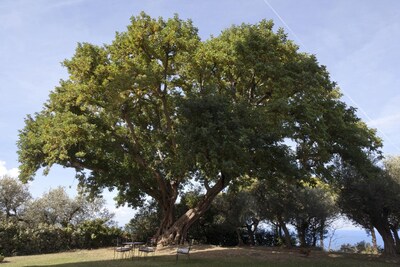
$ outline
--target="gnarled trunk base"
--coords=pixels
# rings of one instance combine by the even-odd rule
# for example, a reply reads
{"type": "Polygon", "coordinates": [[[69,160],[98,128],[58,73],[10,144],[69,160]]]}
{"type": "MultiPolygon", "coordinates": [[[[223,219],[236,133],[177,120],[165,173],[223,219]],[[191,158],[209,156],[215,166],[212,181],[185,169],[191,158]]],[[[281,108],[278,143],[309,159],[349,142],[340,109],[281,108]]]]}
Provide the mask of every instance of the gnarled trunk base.
{"type": "Polygon", "coordinates": [[[394,239],[390,230],[389,226],[385,225],[375,225],[375,227],[381,236],[383,240],[384,244],[384,248],[383,255],[391,257],[396,256],[396,248],[395,244],[394,239]]]}
{"type": "Polygon", "coordinates": [[[227,180],[223,174],[213,187],[207,187],[207,192],[204,196],[202,200],[198,203],[196,207],[190,209],[177,220],[167,229],[161,229],[158,238],[158,242],[165,246],[169,244],[183,244],[187,238],[187,234],[190,227],[195,222],[210,208],[211,204],[214,199],[218,194],[227,185],[227,180]]]}

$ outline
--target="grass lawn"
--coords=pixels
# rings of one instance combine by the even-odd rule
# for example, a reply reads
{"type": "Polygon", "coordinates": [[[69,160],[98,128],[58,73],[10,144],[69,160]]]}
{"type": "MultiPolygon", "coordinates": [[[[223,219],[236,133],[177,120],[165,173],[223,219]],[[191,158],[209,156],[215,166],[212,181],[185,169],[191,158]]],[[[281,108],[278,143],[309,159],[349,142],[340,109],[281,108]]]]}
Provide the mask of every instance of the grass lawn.
{"type": "Polygon", "coordinates": [[[53,254],[26,256],[7,257],[3,263],[0,263],[0,267],[45,266],[76,267],[91,267],[136,266],[140,267],[155,266],[191,266],[195,267],[200,266],[235,267],[265,266],[278,267],[301,267],[305,266],[310,267],[315,266],[328,267],[332,266],[341,267],[358,267],[400,266],[400,259],[393,260],[380,258],[375,256],[328,253],[313,251],[310,256],[305,257],[295,250],[286,250],[266,248],[223,248],[208,246],[195,246],[188,260],[185,256],[180,256],[178,263],[175,262],[175,249],[168,248],[158,249],[155,256],[140,257],[136,257],[132,260],[122,259],[114,260],[113,248],[93,250],[86,250],[53,254]]]}

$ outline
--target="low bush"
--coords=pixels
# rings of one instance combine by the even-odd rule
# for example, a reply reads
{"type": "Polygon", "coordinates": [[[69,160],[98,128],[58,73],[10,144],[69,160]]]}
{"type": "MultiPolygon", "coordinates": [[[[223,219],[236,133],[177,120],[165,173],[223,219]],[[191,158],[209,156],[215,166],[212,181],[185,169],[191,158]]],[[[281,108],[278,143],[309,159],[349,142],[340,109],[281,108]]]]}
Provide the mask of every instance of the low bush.
{"type": "Polygon", "coordinates": [[[114,241],[117,237],[122,235],[122,230],[114,226],[108,226],[105,220],[97,219],[84,222],[76,226],[60,227],[52,225],[40,224],[32,228],[23,223],[9,222],[0,222],[0,253],[5,256],[38,254],[59,252],[71,249],[88,249],[112,246],[114,241]]]}

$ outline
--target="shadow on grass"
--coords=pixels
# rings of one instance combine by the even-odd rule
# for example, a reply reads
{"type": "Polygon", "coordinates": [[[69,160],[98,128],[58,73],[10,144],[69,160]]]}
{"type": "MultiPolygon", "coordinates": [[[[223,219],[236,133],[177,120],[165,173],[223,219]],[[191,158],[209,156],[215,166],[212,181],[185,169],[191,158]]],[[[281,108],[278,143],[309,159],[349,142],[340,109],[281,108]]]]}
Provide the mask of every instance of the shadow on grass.
{"type": "Polygon", "coordinates": [[[156,259],[123,260],[115,260],[95,261],[81,262],[47,265],[23,265],[29,267],[49,266],[64,267],[131,267],[150,267],[154,266],[161,267],[179,267],[183,266],[198,267],[207,267],[211,266],[216,267],[240,267],[244,266],[259,267],[320,267],[352,267],[356,266],[363,267],[394,267],[399,265],[392,263],[356,261],[334,261],[330,262],[320,261],[314,259],[306,262],[288,261],[281,262],[277,261],[246,261],[230,259],[231,260],[201,259],[186,259],[181,261],[175,262],[175,257],[160,257],[156,259]]]}
{"type": "Polygon", "coordinates": [[[38,265],[40,264],[25,265],[23,266],[30,267],[48,266],[65,267],[127,267],[144,267],[157,266],[164,267],[173,266],[177,267],[182,266],[194,266],[192,267],[201,266],[216,266],[212,264],[210,265],[207,260],[195,259],[179,259],[177,263],[175,256],[155,256],[153,257],[148,257],[129,259],[115,259],[95,261],[76,262],[59,264],[54,264],[38,265]]]}
{"type": "MultiPolygon", "coordinates": [[[[223,267],[240,267],[244,266],[259,267],[308,267],[312,266],[335,267],[352,267],[356,266],[369,267],[385,267],[398,266],[399,261],[393,262],[386,262],[381,258],[362,255],[358,255],[318,252],[312,252],[308,258],[300,255],[298,250],[276,249],[270,249],[258,247],[234,248],[215,248],[212,250],[206,247],[199,247],[195,246],[190,254],[190,258],[182,257],[176,263],[176,254],[174,249],[164,250],[159,255],[142,257],[136,257],[131,260],[127,259],[112,259],[112,256],[108,259],[99,260],[98,258],[91,257],[74,260],[80,262],[60,263],[48,263],[41,265],[39,263],[29,262],[17,266],[37,267],[42,266],[75,267],[147,267],[155,266],[164,267],[175,267],[186,266],[195,267],[206,267],[210,266],[223,267]]],[[[9,260],[10,266],[15,266],[11,257],[9,260]]],[[[108,251],[103,252],[102,256],[108,255],[108,251]]],[[[7,267],[7,264],[0,264],[0,267],[7,267]]]]}

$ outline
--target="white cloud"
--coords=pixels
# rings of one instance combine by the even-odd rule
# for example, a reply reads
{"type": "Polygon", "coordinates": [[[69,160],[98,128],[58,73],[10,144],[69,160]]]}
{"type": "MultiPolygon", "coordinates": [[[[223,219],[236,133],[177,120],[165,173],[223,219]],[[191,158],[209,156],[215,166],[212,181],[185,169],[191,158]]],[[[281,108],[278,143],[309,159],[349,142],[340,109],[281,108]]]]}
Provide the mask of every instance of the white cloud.
{"type": "Polygon", "coordinates": [[[383,128],[386,129],[397,128],[400,123],[400,113],[396,113],[398,114],[393,114],[375,119],[369,122],[369,124],[373,127],[383,128]]]}
{"type": "Polygon", "coordinates": [[[6,166],[6,162],[4,161],[0,161],[0,176],[9,175],[9,176],[17,178],[19,174],[19,172],[18,168],[7,169],[6,166]]]}

